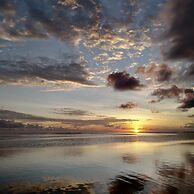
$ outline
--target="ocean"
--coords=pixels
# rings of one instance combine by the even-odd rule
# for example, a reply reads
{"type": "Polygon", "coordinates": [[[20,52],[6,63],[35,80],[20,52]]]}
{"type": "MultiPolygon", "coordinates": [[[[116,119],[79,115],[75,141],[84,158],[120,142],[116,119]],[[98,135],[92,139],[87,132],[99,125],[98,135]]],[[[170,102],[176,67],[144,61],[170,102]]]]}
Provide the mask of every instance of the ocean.
{"type": "Polygon", "coordinates": [[[192,194],[194,187],[194,134],[158,133],[149,133],[145,134],[67,134],[45,135],[0,135],[0,193],[50,193],[105,194],[131,194],[136,193],[177,194],[175,193],[192,194]]]}

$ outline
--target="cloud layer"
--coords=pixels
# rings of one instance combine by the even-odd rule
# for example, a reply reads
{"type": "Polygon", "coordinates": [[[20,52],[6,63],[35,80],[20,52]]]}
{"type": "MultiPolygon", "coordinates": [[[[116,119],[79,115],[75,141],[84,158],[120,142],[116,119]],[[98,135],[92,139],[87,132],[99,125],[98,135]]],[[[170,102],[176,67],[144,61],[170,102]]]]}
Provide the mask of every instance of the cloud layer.
{"type": "Polygon", "coordinates": [[[33,59],[24,58],[20,58],[0,60],[0,84],[27,84],[42,85],[55,84],[62,85],[67,82],[71,82],[84,85],[93,85],[90,80],[90,74],[86,67],[82,64],[74,63],[70,64],[66,64],[62,62],[59,62],[56,60],[41,57],[33,59]]]}
{"type": "MultiPolygon", "coordinates": [[[[33,0],[29,1],[19,0],[2,0],[0,6],[0,38],[6,40],[14,41],[32,38],[45,39],[53,37],[72,44],[77,45],[83,40],[85,46],[89,48],[101,48],[110,50],[115,49],[128,49],[133,46],[133,50],[140,51],[149,46],[151,42],[150,37],[150,31],[147,27],[153,23],[153,19],[157,13],[155,12],[150,12],[151,7],[147,6],[146,0],[142,1],[138,0],[112,0],[111,4],[105,0],[86,0],[88,1],[80,0],[45,0],[39,1],[33,0]]],[[[158,0],[156,3],[152,2],[152,8],[158,9],[159,5],[158,0]]]]}
{"type": "Polygon", "coordinates": [[[28,128],[28,124],[27,126],[26,123],[30,124],[29,128],[32,126],[31,123],[36,123],[39,128],[39,125],[44,126],[44,124],[48,127],[52,127],[57,128],[57,126],[61,126],[65,133],[65,130],[69,131],[74,130],[80,131],[84,130],[85,131],[90,130],[88,131],[92,132],[91,130],[103,131],[109,130],[107,131],[112,131],[124,129],[129,129],[129,123],[130,123],[134,121],[139,121],[135,119],[121,119],[113,117],[101,116],[97,117],[94,113],[89,113],[95,115],[94,117],[88,118],[77,118],[78,114],[80,115],[84,115],[88,114],[87,111],[73,109],[75,110],[68,110],[67,114],[71,113],[75,116],[70,119],[66,118],[62,119],[58,118],[51,118],[32,115],[13,111],[9,110],[0,109],[0,118],[2,121],[2,126],[6,127],[8,123],[9,126],[9,124],[14,127],[15,126],[10,124],[18,123],[20,124],[18,126],[22,127],[24,122],[27,128],[28,128]],[[127,127],[125,127],[126,122],[127,123],[127,127]],[[76,115],[73,113],[76,113],[77,115],[76,115]]]}

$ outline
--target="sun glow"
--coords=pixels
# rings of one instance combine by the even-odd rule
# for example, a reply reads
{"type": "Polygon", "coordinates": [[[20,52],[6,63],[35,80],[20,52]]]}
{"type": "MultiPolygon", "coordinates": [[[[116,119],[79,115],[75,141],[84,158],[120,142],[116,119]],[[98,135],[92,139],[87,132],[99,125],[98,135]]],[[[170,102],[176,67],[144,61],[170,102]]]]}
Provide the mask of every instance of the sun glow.
{"type": "Polygon", "coordinates": [[[134,123],[132,127],[132,132],[137,134],[141,132],[142,126],[140,123],[134,123]]]}
{"type": "Polygon", "coordinates": [[[135,129],[133,129],[134,134],[135,133],[139,133],[141,131],[137,128],[135,129]]]}

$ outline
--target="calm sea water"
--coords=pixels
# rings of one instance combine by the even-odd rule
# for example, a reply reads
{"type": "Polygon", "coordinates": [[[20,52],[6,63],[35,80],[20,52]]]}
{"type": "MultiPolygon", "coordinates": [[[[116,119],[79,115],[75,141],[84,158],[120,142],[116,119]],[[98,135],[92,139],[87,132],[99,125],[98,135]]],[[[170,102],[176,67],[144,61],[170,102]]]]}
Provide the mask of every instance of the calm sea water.
{"type": "Polygon", "coordinates": [[[36,135],[0,136],[0,193],[76,193],[80,194],[95,193],[127,194],[140,193],[167,193],[177,194],[175,193],[191,194],[194,190],[194,134],[160,134],[116,135],[112,134],[106,135],[36,135]]]}

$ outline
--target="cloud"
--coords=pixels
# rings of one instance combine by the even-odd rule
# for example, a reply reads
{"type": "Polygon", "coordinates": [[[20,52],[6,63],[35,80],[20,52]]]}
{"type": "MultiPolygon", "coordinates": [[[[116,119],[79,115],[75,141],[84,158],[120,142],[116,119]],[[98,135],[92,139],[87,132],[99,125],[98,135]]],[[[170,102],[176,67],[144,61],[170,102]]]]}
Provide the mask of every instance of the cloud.
{"type": "Polygon", "coordinates": [[[93,116],[93,117],[97,116],[97,115],[91,112],[83,110],[76,109],[70,108],[55,108],[53,112],[56,114],[65,115],[72,116],[76,116],[89,117],[93,116]]]}
{"type": "Polygon", "coordinates": [[[193,87],[194,71],[194,64],[186,63],[185,64],[181,66],[182,65],[158,64],[152,63],[149,65],[141,66],[137,68],[136,73],[145,77],[145,80],[150,82],[154,84],[172,84],[183,85],[187,85],[187,87],[193,87]]]}
{"type": "Polygon", "coordinates": [[[95,60],[99,61],[104,64],[107,64],[111,62],[122,60],[124,59],[124,52],[120,51],[114,51],[116,52],[109,53],[105,52],[101,53],[94,58],[95,60]]]}
{"type": "Polygon", "coordinates": [[[84,64],[73,63],[69,64],[48,58],[40,57],[33,59],[24,58],[20,57],[21,58],[9,59],[0,59],[0,82],[1,84],[36,85],[40,86],[43,85],[62,85],[62,86],[69,82],[69,83],[73,83],[83,85],[94,85],[90,80],[90,72],[84,64]]]}
{"type": "Polygon", "coordinates": [[[160,102],[161,100],[168,99],[177,99],[177,102],[182,104],[177,108],[182,109],[182,111],[188,111],[188,109],[190,109],[194,107],[194,90],[192,89],[187,89],[179,88],[175,85],[170,88],[165,89],[161,89],[161,88],[155,90],[152,94],[152,96],[155,96],[159,99],[155,100],[152,100],[151,103],[160,102]]]}
{"type": "Polygon", "coordinates": [[[179,88],[175,85],[174,84],[171,88],[167,88],[165,89],[159,88],[155,90],[154,91],[152,94],[152,96],[155,96],[159,99],[155,101],[153,101],[155,100],[151,101],[151,103],[158,102],[164,99],[178,98],[176,99],[178,99],[184,91],[183,89],[179,88]]]}
{"type": "Polygon", "coordinates": [[[101,130],[108,131],[116,131],[116,130],[120,131],[121,129],[124,130],[124,129],[128,131],[130,123],[134,122],[135,120],[136,122],[139,120],[135,119],[119,119],[115,117],[103,117],[105,118],[100,118],[84,120],[72,120],[74,121],[70,124],[74,127],[82,129],[87,129],[88,127],[90,131],[92,127],[93,129],[97,128],[101,130]]]}
{"type": "Polygon", "coordinates": [[[194,76],[194,63],[190,65],[188,69],[188,75],[190,76],[194,76]]]}
{"type": "Polygon", "coordinates": [[[61,119],[55,119],[38,116],[35,116],[30,114],[22,113],[10,110],[0,109],[0,119],[7,120],[18,120],[38,122],[53,121],[61,121],[61,119]]]}
{"type": "Polygon", "coordinates": [[[120,108],[125,109],[132,109],[137,107],[137,104],[136,104],[132,102],[127,102],[126,104],[122,104],[118,107],[120,108]]]}
{"type": "Polygon", "coordinates": [[[180,109],[187,110],[194,107],[194,90],[192,89],[185,89],[184,94],[185,92],[185,98],[180,101],[182,103],[181,106],[179,106],[180,109]]]}
{"type": "Polygon", "coordinates": [[[166,28],[164,33],[164,37],[167,41],[163,49],[163,53],[166,59],[181,59],[194,60],[194,20],[191,18],[194,18],[194,1],[192,0],[175,0],[171,1],[168,1],[162,14],[164,17],[164,21],[166,24],[166,28]]]}
{"type": "Polygon", "coordinates": [[[79,28],[86,29],[97,24],[98,10],[98,6],[96,2],[91,0],[88,0],[87,3],[84,1],[78,1],[80,2],[78,6],[73,8],[72,6],[63,4],[65,5],[60,4],[60,1],[47,0],[39,1],[34,0],[30,1],[25,1],[15,0],[17,1],[10,0],[5,1],[7,2],[2,3],[0,8],[2,17],[5,22],[0,26],[1,30],[1,37],[4,39],[8,39],[12,40],[16,39],[33,38],[45,38],[54,37],[74,43],[79,42],[79,28]],[[15,14],[10,17],[5,14],[10,6],[13,7],[15,14]]]}
{"type": "MultiPolygon", "coordinates": [[[[70,130],[83,130],[87,131],[87,130],[91,132],[91,129],[96,130],[104,130],[104,131],[108,130],[112,131],[116,130],[123,129],[125,123],[130,123],[134,121],[139,121],[136,119],[121,119],[113,117],[102,116],[98,116],[89,118],[84,118],[80,119],[75,115],[74,114],[75,118],[69,119],[63,118],[65,119],[57,118],[53,118],[37,116],[29,114],[8,110],[0,109],[0,119],[7,120],[12,120],[23,123],[37,123],[38,126],[43,124],[45,123],[47,127],[49,126],[53,126],[54,123],[54,128],[58,128],[56,127],[59,126],[64,129],[70,130]]],[[[88,114],[80,109],[79,114],[81,115],[88,114]]],[[[94,115],[96,114],[92,113],[90,113],[94,115]]]]}
{"type": "Polygon", "coordinates": [[[108,85],[113,87],[115,90],[119,90],[123,91],[128,90],[138,90],[142,88],[143,86],[138,79],[134,77],[129,75],[126,71],[122,71],[124,72],[114,72],[108,75],[107,82],[108,80],[108,85]]]}
{"type": "Polygon", "coordinates": [[[165,64],[155,64],[153,63],[147,66],[144,66],[138,67],[136,72],[140,74],[142,74],[148,79],[154,80],[158,82],[161,82],[170,81],[172,77],[173,73],[174,72],[172,68],[165,64]]]}
{"type": "Polygon", "coordinates": [[[193,63],[187,64],[187,63],[181,66],[178,66],[177,69],[176,81],[180,83],[185,83],[187,86],[188,88],[188,86],[193,87],[194,85],[193,86],[194,76],[194,65],[193,63]]]}
{"type": "Polygon", "coordinates": [[[0,13],[1,13],[6,17],[14,16],[15,14],[15,6],[10,2],[12,1],[5,0],[1,0],[0,5],[0,13]]]}
{"type": "MultiPolygon", "coordinates": [[[[146,1],[134,0],[112,0],[110,5],[109,1],[93,0],[44,0],[40,1],[34,0],[27,1],[15,0],[2,0],[0,6],[0,38],[3,39],[13,41],[27,39],[45,39],[53,37],[72,44],[77,45],[83,42],[84,45],[89,48],[101,48],[109,50],[116,49],[125,49],[127,50],[133,46],[133,50],[140,51],[140,52],[151,45],[150,31],[148,27],[153,23],[153,19],[157,13],[150,10],[150,7],[148,6],[146,1]]],[[[156,2],[152,4],[152,9],[158,9],[160,3],[156,2]]],[[[112,59],[116,59],[114,55],[112,59]]]]}

